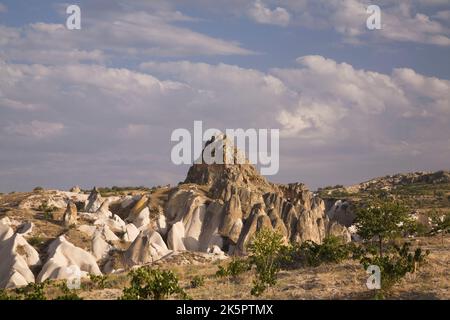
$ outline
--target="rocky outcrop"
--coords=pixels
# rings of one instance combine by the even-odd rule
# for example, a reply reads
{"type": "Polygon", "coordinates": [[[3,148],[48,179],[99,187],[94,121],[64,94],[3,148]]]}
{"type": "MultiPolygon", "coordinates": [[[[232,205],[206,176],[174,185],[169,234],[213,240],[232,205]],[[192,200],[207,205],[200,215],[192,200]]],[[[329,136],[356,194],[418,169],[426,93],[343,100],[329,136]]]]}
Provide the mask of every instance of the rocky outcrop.
{"type": "Polygon", "coordinates": [[[0,223],[0,288],[11,288],[23,286],[35,281],[35,278],[30,268],[32,268],[40,264],[40,260],[38,252],[25,240],[21,234],[17,233],[14,234],[13,230],[8,226],[0,223]]]}
{"type": "Polygon", "coordinates": [[[66,227],[68,227],[77,223],[77,208],[75,204],[71,201],[69,201],[67,205],[66,211],[64,212],[63,217],[63,225],[66,227]]]}
{"type": "Polygon", "coordinates": [[[103,202],[103,200],[99,191],[96,187],[94,187],[85,203],[84,211],[86,212],[93,213],[100,209],[101,206],[103,202]]]}
{"type": "Polygon", "coordinates": [[[130,267],[136,265],[141,265],[151,263],[156,261],[160,259],[171,252],[167,247],[161,236],[158,232],[151,230],[146,230],[141,232],[128,249],[124,254],[125,265],[130,267]]]}
{"type": "Polygon", "coordinates": [[[96,259],[93,255],[67,241],[64,236],[60,236],[53,241],[49,246],[47,250],[48,258],[37,278],[38,283],[50,279],[71,279],[74,275],[74,269],[80,270],[80,276],[84,277],[91,273],[91,274],[100,275],[102,274],[97,264],[96,259]]]}

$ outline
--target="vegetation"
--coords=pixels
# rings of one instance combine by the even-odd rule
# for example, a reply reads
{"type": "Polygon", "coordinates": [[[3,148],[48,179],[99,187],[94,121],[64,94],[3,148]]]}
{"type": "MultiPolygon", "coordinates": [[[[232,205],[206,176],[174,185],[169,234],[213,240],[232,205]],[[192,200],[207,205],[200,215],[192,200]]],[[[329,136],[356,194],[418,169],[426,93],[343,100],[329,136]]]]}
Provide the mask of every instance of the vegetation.
{"type": "Polygon", "coordinates": [[[109,286],[108,276],[106,275],[101,275],[89,274],[89,277],[91,281],[97,288],[102,289],[103,289],[109,286]]]}
{"type": "Polygon", "coordinates": [[[312,241],[307,241],[299,245],[294,245],[291,250],[291,257],[294,262],[299,262],[303,265],[316,267],[324,263],[339,263],[348,258],[351,252],[349,245],[342,243],[341,238],[331,236],[324,239],[322,244],[318,244],[312,241]]]}
{"type": "Polygon", "coordinates": [[[218,277],[231,277],[234,281],[240,275],[245,272],[249,271],[251,268],[251,264],[247,259],[241,258],[233,258],[226,267],[219,265],[219,269],[216,273],[217,278],[218,277]]]}
{"type": "Polygon", "coordinates": [[[54,206],[49,206],[47,201],[43,201],[39,207],[38,206],[38,211],[39,211],[43,212],[44,218],[48,220],[51,219],[52,219],[52,213],[56,211],[58,209],[54,206]]]}
{"type": "Polygon", "coordinates": [[[412,273],[416,272],[420,264],[424,262],[425,258],[429,253],[429,252],[422,253],[421,248],[417,248],[412,254],[410,251],[410,243],[405,243],[400,247],[396,245],[393,246],[394,250],[383,256],[379,255],[364,255],[361,259],[361,263],[366,270],[371,265],[375,265],[379,267],[381,272],[381,288],[376,292],[375,297],[378,298],[384,298],[394,285],[400,281],[408,273],[412,273]]]}
{"type": "Polygon", "coordinates": [[[383,254],[383,247],[384,241],[388,240],[413,230],[414,223],[410,217],[408,209],[397,202],[385,201],[381,201],[378,199],[373,199],[368,205],[357,210],[355,224],[358,229],[358,234],[365,240],[370,241],[375,238],[378,242],[379,254],[382,258],[383,254]]]}
{"type": "Polygon", "coordinates": [[[277,276],[283,260],[284,247],[283,236],[276,232],[267,229],[263,229],[258,232],[249,246],[250,256],[249,258],[251,262],[256,268],[256,274],[251,292],[252,295],[260,296],[267,288],[276,284],[277,276]]]}
{"type": "Polygon", "coordinates": [[[79,297],[75,290],[73,290],[69,289],[66,283],[67,282],[62,282],[59,286],[59,287],[62,291],[63,294],[55,298],[54,300],[84,300],[80,297],[79,297]]]}
{"type": "Polygon", "coordinates": [[[197,275],[191,280],[190,284],[191,288],[195,288],[202,287],[204,284],[204,277],[197,275]]]}
{"type": "Polygon", "coordinates": [[[129,275],[131,278],[131,285],[123,289],[123,294],[121,299],[126,300],[163,300],[173,295],[177,295],[185,299],[189,297],[179,285],[177,276],[171,271],[153,269],[147,266],[145,266],[131,271],[129,275]]]}

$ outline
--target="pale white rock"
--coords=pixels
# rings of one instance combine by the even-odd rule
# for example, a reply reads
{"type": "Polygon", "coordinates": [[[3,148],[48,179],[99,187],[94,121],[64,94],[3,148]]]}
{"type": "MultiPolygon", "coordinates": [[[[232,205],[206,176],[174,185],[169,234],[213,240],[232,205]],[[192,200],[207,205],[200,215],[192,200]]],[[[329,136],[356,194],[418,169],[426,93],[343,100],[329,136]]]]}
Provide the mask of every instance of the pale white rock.
{"type": "Polygon", "coordinates": [[[25,240],[21,234],[17,233],[0,242],[0,288],[11,288],[23,286],[35,281],[34,275],[29,268],[39,265],[40,261],[38,252],[25,240]]]}
{"type": "Polygon", "coordinates": [[[96,226],[84,225],[80,225],[77,229],[81,232],[82,232],[88,236],[88,237],[92,238],[97,228],[96,226]]]}
{"type": "Polygon", "coordinates": [[[110,217],[102,217],[98,219],[94,222],[94,225],[98,226],[102,226],[105,225],[109,227],[111,231],[116,232],[123,232],[126,224],[125,223],[118,215],[114,215],[110,217]]]}
{"type": "Polygon", "coordinates": [[[5,216],[6,217],[1,218],[0,220],[0,224],[9,225],[11,225],[11,221],[10,218],[5,216]]]}
{"type": "Polygon", "coordinates": [[[165,215],[164,214],[160,214],[158,217],[156,224],[157,228],[157,230],[160,234],[164,236],[167,234],[169,226],[168,226],[165,215]]]}
{"type": "Polygon", "coordinates": [[[125,225],[125,231],[123,235],[123,240],[127,242],[133,242],[139,234],[139,231],[134,224],[130,223],[125,225]]]}
{"type": "Polygon", "coordinates": [[[102,231],[103,230],[97,230],[94,234],[92,241],[92,252],[97,261],[102,259],[105,258],[113,247],[107,243],[104,239],[104,235],[102,231]]]}
{"type": "Polygon", "coordinates": [[[101,206],[103,202],[103,200],[98,189],[94,187],[85,203],[84,211],[92,213],[98,211],[101,206]]]}
{"type": "Polygon", "coordinates": [[[12,228],[9,225],[0,223],[0,242],[5,240],[13,236],[14,232],[12,228]]]}
{"type": "Polygon", "coordinates": [[[148,207],[145,207],[144,209],[140,211],[138,215],[131,221],[138,229],[140,229],[146,226],[150,223],[150,212],[148,207]]]}
{"type": "Polygon", "coordinates": [[[38,283],[50,279],[69,279],[73,277],[73,266],[78,267],[81,272],[81,277],[86,277],[89,273],[97,275],[101,275],[102,274],[96,262],[96,258],[90,253],[68,242],[64,236],[58,236],[49,246],[47,250],[48,258],[37,278],[38,283]]]}
{"type": "Polygon", "coordinates": [[[155,262],[170,253],[171,251],[168,249],[161,236],[158,232],[149,229],[141,232],[138,236],[133,242],[128,249],[124,254],[125,262],[128,266],[139,265],[155,262]]]}
{"type": "Polygon", "coordinates": [[[167,239],[168,248],[175,251],[186,251],[186,248],[184,244],[185,231],[183,223],[180,221],[174,224],[173,224],[168,234],[167,239]]]}

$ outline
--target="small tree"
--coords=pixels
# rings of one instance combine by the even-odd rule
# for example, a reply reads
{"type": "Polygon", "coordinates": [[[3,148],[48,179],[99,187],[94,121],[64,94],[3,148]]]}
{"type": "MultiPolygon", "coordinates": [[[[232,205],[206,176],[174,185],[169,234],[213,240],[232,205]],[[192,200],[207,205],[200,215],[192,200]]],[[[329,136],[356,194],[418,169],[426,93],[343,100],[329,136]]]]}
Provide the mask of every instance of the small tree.
{"type": "Polygon", "coordinates": [[[126,300],[147,300],[151,299],[158,300],[162,300],[167,298],[172,295],[177,294],[183,298],[187,298],[187,295],[179,285],[177,276],[171,271],[152,269],[148,266],[144,266],[130,272],[129,276],[131,277],[131,286],[123,289],[123,294],[121,299],[126,300]]]}
{"type": "Polygon", "coordinates": [[[383,257],[383,241],[390,239],[402,234],[404,232],[410,230],[413,223],[413,221],[409,215],[407,208],[396,202],[388,201],[372,200],[366,208],[360,208],[357,212],[355,223],[357,227],[359,235],[366,240],[371,240],[375,237],[378,241],[378,246],[380,257],[383,257]]]}
{"type": "Polygon", "coordinates": [[[251,263],[256,266],[256,277],[253,283],[254,285],[250,294],[258,296],[264,292],[266,288],[276,284],[276,278],[281,266],[281,263],[283,259],[284,246],[282,234],[267,229],[263,229],[258,232],[249,246],[250,258],[251,263]]]}

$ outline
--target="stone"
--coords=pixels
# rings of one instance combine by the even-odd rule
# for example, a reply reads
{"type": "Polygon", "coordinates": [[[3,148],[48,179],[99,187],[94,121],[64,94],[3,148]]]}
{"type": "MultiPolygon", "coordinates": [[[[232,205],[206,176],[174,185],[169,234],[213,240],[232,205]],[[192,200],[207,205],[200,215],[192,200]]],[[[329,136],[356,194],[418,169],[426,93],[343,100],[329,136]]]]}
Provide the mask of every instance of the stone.
{"type": "Polygon", "coordinates": [[[139,235],[125,252],[124,255],[125,264],[130,267],[136,265],[141,265],[145,264],[152,263],[162,258],[171,252],[167,247],[163,240],[161,236],[158,232],[148,229],[149,230],[142,231],[139,235]]]}
{"type": "Polygon", "coordinates": [[[77,208],[75,204],[71,201],[69,201],[67,205],[66,211],[64,212],[63,217],[63,225],[66,227],[68,227],[77,223],[77,208]]]}
{"type": "Polygon", "coordinates": [[[139,234],[140,231],[138,230],[134,224],[130,223],[125,225],[125,231],[123,236],[123,240],[127,242],[133,242],[139,234]]]}
{"type": "Polygon", "coordinates": [[[17,232],[18,233],[19,233],[23,236],[28,235],[32,233],[34,227],[34,223],[30,221],[26,221],[18,227],[17,232]]]}
{"type": "Polygon", "coordinates": [[[94,187],[85,203],[84,211],[86,212],[93,213],[97,211],[101,206],[103,202],[103,200],[99,191],[96,187],[94,187]]]}
{"type": "Polygon", "coordinates": [[[79,186],[75,186],[71,188],[70,191],[70,192],[77,193],[81,193],[81,188],[79,186]]]}
{"type": "MultiPolygon", "coordinates": [[[[30,267],[34,267],[41,264],[38,252],[24,239],[22,235],[18,233],[10,235],[9,237],[5,237],[6,233],[0,242],[0,288],[13,288],[27,285],[29,283],[35,281],[35,277],[31,271],[30,267]]],[[[7,234],[11,234],[9,231],[7,234]]]]}
{"type": "Polygon", "coordinates": [[[55,239],[49,246],[47,250],[48,258],[41,270],[37,278],[37,282],[42,282],[48,279],[71,279],[74,275],[74,267],[80,269],[80,277],[86,277],[90,274],[100,275],[102,274],[97,264],[96,259],[92,254],[80,248],[75,246],[71,243],[62,235],[55,239]]]}

